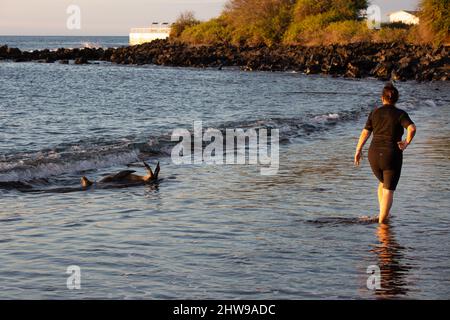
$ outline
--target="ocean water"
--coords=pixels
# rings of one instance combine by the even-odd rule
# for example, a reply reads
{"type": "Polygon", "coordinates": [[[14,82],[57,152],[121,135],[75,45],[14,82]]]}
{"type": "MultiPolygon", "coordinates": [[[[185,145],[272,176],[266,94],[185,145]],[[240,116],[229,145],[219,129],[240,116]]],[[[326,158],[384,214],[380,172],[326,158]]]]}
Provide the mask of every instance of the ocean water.
{"type": "Polygon", "coordinates": [[[13,48],[18,48],[24,51],[40,50],[45,49],[55,50],[59,48],[80,48],[91,47],[114,48],[120,47],[128,45],[128,36],[4,36],[0,35],[0,45],[7,45],[13,48]]]}
{"type": "MultiPolygon", "coordinates": [[[[353,155],[359,134],[371,109],[378,104],[383,83],[372,79],[354,80],[288,73],[243,72],[231,69],[218,70],[140,66],[121,66],[103,63],[82,66],[32,63],[14,63],[2,61],[0,65],[0,260],[0,298],[45,299],[163,299],[352,299],[409,298],[450,299],[450,188],[450,87],[448,83],[398,82],[401,95],[400,107],[408,111],[418,127],[417,138],[405,153],[405,161],[389,228],[362,222],[360,217],[377,215],[376,181],[365,158],[360,169],[353,166],[353,155]],[[176,127],[192,130],[193,122],[202,120],[204,128],[276,128],[280,130],[280,167],[277,175],[263,176],[255,165],[177,165],[172,162],[170,135],[176,127]],[[161,180],[158,184],[119,189],[99,189],[75,192],[54,192],[78,187],[81,175],[97,180],[106,174],[130,168],[143,174],[142,159],[153,165],[161,161],[161,180]],[[81,290],[68,290],[66,268],[75,264],[81,268],[81,290]],[[378,266],[381,271],[381,290],[367,289],[368,266],[378,266]]],[[[62,46],[75,39],[64,39],[62,46]]]]}

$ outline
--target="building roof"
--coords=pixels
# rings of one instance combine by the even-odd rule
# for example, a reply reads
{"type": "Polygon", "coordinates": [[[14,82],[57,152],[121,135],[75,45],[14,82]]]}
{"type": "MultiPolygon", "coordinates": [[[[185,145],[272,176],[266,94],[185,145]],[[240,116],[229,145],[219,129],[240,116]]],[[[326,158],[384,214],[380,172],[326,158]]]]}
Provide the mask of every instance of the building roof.
{"type": "Polygon", "coordinates": [[[409,10],[402,10],[410,14],[417,16],[419,12],[420,11],[415,10],[417,11],[409,10]]]}
{"type": "Polygon", "coordinates": [[[400,10],[398,11],[389,13],[388,16],[389,16],[396,13],[401,12],[405,12],[415,16],[418,16],[419,11],[407,10],[400,10]]]}

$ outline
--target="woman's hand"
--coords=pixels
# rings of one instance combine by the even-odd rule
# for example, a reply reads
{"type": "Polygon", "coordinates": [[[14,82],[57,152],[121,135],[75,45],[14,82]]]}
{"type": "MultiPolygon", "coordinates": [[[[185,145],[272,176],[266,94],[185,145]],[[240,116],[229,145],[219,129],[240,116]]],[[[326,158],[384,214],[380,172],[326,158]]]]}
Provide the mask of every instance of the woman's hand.
{"type": "Polygon", "coordinates": [[[398,147],[399,145],[400,150],[404,151],[407,148],[414,138],[416,133],[416,128],[415,124],[412,124],[408,126],[407,131],[407,136],[406,140],[398,142],[398,147]]]}
{"type": "Polygon", "coordinates": [[[366,129],[363,129],[360,136],[357,147],[356,146],[356,151],[354,159],[354,164],[359,167],[362,156],[362,150],[365,144],[369,138],[372,132],[366,129]]]}
{"type": "Polygon", "coordinates": [[[399,141],[398,143],[399,149],[403,151],[408,147],[409,143],[405,140],[403,141],[399,141]]]}
{"type": "Polygon", "coordinates": [[[355,166],[359,166],[360,164],[360,163],[362,156],[362,152],[361,150],[357,150],[354,157],[354,162],[355,166]]]}

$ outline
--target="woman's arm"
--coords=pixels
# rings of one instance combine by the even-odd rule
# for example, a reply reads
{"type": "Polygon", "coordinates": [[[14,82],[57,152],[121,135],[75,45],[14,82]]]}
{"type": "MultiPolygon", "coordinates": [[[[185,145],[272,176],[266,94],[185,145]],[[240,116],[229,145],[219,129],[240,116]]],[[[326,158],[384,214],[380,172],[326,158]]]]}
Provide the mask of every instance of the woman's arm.
{"type": "Polygon", "coordinates": [[[362,150],[365,144],[369,138],[372,132],[366,129],[363,129],[360,136],[358,144],[356,150],[354,160],[355,165],[358,166],[359,166],[361,158],[362,152],[362,150]]]}
{"type": "Polygon", "coordinates": [[[416,132],[416,128],[415,124],[412,124],[408,126],[407,131],[407,136],[406,140],[398,142],[399,148],[403,151],[405,150],[412,141],[414,139],[416,132]]]}

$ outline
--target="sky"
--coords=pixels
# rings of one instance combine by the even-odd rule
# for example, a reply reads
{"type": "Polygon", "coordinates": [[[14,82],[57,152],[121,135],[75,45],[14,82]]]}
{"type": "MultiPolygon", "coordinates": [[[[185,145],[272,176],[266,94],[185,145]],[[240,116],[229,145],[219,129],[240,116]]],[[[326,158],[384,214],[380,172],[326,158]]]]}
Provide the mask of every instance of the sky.
{"type": "MultiPolygon", "coordinates": [[[[96,0],[0,0],[0,35],[71,35],[75,36],[88,35],[98,36],[103,35],[128,35],[130,28],[135,27],[144,27],[149,25],[153,22],[173,22],[180,13],[189,10],[194,11],[197,17],[203,21],[219,15],[226,0],[96,0]],[[75,11],[66,12],[71,5],[76,5],[80,10],[80,20],[73,20],[75,11]],[[78,30],[78,24],[73,21],[80,21],[78,30]],[[68,20],[71,27],[67,25],[68,20]]],[[[420,0],[372,0],[371,3],[380,6],[383,18],[386,19],[386,13],[402,9],[409,10],[414,10],[420,0]]]]}

